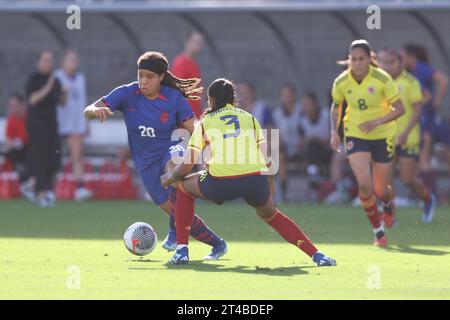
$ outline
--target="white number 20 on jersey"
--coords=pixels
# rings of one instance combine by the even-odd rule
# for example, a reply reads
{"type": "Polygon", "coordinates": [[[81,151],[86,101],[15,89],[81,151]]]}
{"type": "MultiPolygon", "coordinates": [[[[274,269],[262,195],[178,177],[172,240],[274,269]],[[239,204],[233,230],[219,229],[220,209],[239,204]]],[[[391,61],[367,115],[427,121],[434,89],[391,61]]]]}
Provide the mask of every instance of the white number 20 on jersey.
{"type": "Polygon", "coordinates": [[[150,127],[146,127],[146,126],[141,125],[137,128],[141,131],[141,136],[144,137],[156,137],[154,128],[150,127]]]}

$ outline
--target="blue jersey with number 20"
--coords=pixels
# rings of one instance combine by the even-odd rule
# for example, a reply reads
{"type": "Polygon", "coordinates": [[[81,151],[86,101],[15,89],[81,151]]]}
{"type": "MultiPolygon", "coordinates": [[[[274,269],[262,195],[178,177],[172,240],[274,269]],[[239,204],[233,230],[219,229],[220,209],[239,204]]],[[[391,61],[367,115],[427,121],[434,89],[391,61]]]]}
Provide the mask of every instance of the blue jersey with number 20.
{"type": "Polygon", "coordinates": [[[128,138],[131,154],[136,167],[141,170],[153,165],[159,161],[165,154],[170,147],[178,143],[178,141],[171,141],[172,132],[181,124],[194,116],[191,108],[186,98],[177,90],[167,86],[161,86],[160,94],[156,99],[152,100],[144,96],[140,90],[137,82],[133,82],[116,88],[101,99],[112,111],[120,110],[123,114],[128,134],[128,138]]]}

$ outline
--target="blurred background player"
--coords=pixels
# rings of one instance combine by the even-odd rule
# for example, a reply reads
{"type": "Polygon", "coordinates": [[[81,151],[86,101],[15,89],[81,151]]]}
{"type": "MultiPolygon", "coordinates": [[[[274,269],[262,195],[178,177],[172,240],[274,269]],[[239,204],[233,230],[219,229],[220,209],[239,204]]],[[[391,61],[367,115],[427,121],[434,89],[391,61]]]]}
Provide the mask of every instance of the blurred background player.
{"type": "Polygon", "coordinates": [[[276,128],[280,130],[280,162],[279,175],[281,186],[283,199],[287,201],[288,172],[287,161],[299,163],[301,158],[300,152],[301,144],[300,119],[301,111],[301,107],[297,100],[296,90],[293,84],[287,83],[280,88],[280,106],[275,109],[273,113],[273,117],[276,128]]]}
{"type": "MultiPolygon", "coordinates": [[[[253,116],[244,110],[234,107],[235,99],[235,92],[233,84],[227,79],[217,79],[208,87],[208,101],[209,107],[205,112],[201,121],[197,124],[188,146],[184,161],[173,170],[161,177],[162,184],[166,187],[177,181],[182,181],[179,188],[189,196],[221,203],[225,201],[243,197],[245,201],[255,209],[260,217],[280,234],[284,239],[297,247],[309,256],[319,266],[335,266],[337,261],[320,253],[317,249],[295,222],[281,212],[273,203],[269,179],[273,181],[267,174],[267,164],[274,166],[267,152],[267,144],[258,120],[253,116]],[[201,154],[207,140],[211,146],[213,156],[209,163],[208,170],[195,173],[184,179],[191,171],[197,159],[201,154]],[[236,148],[222,148],[229,143],[224,140],[230,138],[232,146],[239,146],[236,148]],[[222,156],[226,159],[239,159],[238,163],[232,161],[223,163],[222,156]],[[215,136],[212,132],[221,132],[215,136]],[[232,151],[233,156],[226,155],[232,151]],[[208,139],[214,135],[215,139],[208,139]]],[[[188,228],[193,218],[192,213],[177,205],[176,215],[177,219],[177,230],[178,244],[176,253],[169,262],[173,264],[185,264],[189,262],[188,249],[188,228]]]]}
{"type": "MultiPolygon", "coordinates": [[[[192,94],[201,92],[202,88],[197,88],[201,79],[178,79],[168,71],[169,64],[166,57],[162,53],[149,51],[139,57],[137,62],[138,68],[137,81],[117,87],[107,95],[85,108],[85,116],[92,119],[96,118],[103,122],[116,111],[122,112],[127,130],[130,149],[132,158],[147,191],[155,204],[170,216],[169,233],[163,243],[163,248],[171,252],[176,249],[176,235],[174,214],[175,206],[183,206],[188,210],[194,212],[194,200],[175,188],[166,189],[162,187],[159,177],[167,170],[175,164],[176,158],[182,156],[184,149],[180,142],[171,140],[173,131],[181,126],[192,134],[196,118],[188,103],[186,98],[194,98],[192,94]]],[[[226,252],[226,242],[208,228],[200,217],[195,215],[189,233],[196,239],[213,247],[211,255],[221,252],[226,252]]]]}
{"type": "Polygon", "coordinates": [[[429,223],[433,219],[436,202],[435,198],[418,178],[418,165],[420,146],[420,127],[419,120],[423,104],[423,97],[419,81],[411,74],[403,69],[399,52],[391,48],[385,48],[378,53],[378,61],[381,67],[390,74],[398,88],[400,93],[400,97],[405,109],[405,113],[397,119],[396,148],[396,158],[399,166],[400,179],[409,189],[420,197],[424,204],[423,209],[424,210],[422,219],[424,223],[429,223]]]}
{"type": "Polygon", "coordinates": [[[384,210],[383,219],[387,227],[392,227],[395,218],[394,193],[390,185],[395,151],[394,138],[396,130],[396,124],[394,120],[404,113],[404,108],[400,99],[400,95],[396,86],[389,74],[377,67],[371,56],[372,51],[368,42],[361,39],[352,42],[349,49],[349,68],[338,76],[334,81],[332,90],[333,102],[331,109],[331,136],[330,143],[333,150],[338,150],[341,144],[341,140],[337,131],[338,119],[340,119],[338,107],[345,101],[348,105],[343,119],[344,129],[344,145],[351,168],[357,179],[359,196],[363,207],[372,225],[375,238],[374,244],[380,246],[388,246],[385,234],[378,211],[376,197],[380,200],[384,210]]]}
{"type": "Polygon", "coordinates": [[[6,140],[5,145],[6,159],[10,161],[14,170],[19,173],[19,177],[21,185],[20,189],[25,196],[31,200],[33,199],[33,189],[35,181],[32,177],[29,151],[29,139],[26,126],[27,111],[23,96],[18,93],[14,93],[9,96],[8,103],[8,116],[6,122],[6,130],[5,134],[6,140]]]}
{"type": "Polygon", "coordinates": [[[426,99],[428,102],[424,105],[420,120],[421,124],[423,139],[423,146],[420,155],[420,165],[422,178],[428,188],[435,194],[437,193],[436,184],[436,176],[431,165],[431,158],[433,151],[433,147],[435,143],[441,143],[444,148],[443,151],[447,164],[447,168],[450,169],[450,126],[442,120],[439,114],[440,107],[448,88],[448,77],[442,72],[432,67],[430,63],[430,58],[426,48],[421,45],[413,43],[408,43],[403,46],[401,53],[405,68],[417,78],[422,86],[426,99]]]}
{"type": "MultiPolygon", "coordinates": [[[[181,79],[190,79],[192,78],[201,79],[201,74],[200,67],[197,61],[198,57],[202,50],[204,42],[204,38],[203,34],[197,31],[192,31],[187,34],[185,38],[184,47],[184,51],[175,57],[172,63],[171,70],[172,74],[177,77],[181,79]]],[[[201,100],[201,96],[202,95],[198,94],[199,99],[194,100],[190,99],[189,103],[193,111],[197,118],[201,117],[202,111],[201,100]]]]}
{"type": "Polygon", "coordinates": [[[36,180],[34,189],[37,204],[42,207],[54,206],[56,199],[54,192],[54,180],[60,165],[60,143],[57,125],[57,117],[56,108],[58,103],[63,99],[63,95],[61,85],[58,79],[56,79],[53,73],[54,63],[54,57],[52,52],[48,51],[42,51],[39,55],[37,63],[37,71],[30,75],[26,83],[26,87],[25,91],[28,105],[27,130],[30,140],[30,148],[32,168],[31,169],[36,180]]]}
{"type": "Polygon", "coordinates": [[[299,125],[301,134],[300,148],[306,162],[307,170],[306,169],[309,182],[311,195],[309,200],[318,201],[320,196],[319,191],[320,186],[326,174],[328,174],[332,151],[329,145],[329,131],[330,133],[329,111],[321,108],[316,94],[310,91],[303,94],[300,99],[302,112],[300,117],[300,121],[299,125]]]}
{"type": "Polygon", "coordinates": [[[77,186],[74,196],[76,201],[81,201],[89,199],[92,195],[91,191],[86,188],[83,179],[83,142],[84,138],[87,133],[87,126],[85,117],[83,115],[83,111],[87,103],[85,77],[79,70],[80,63],[78,53],[72,49],[68,49],[65,53],[61,62],[61,68],[55,71],[55,77],[60,81],[65,97],[63,103],[59,104],[57,109],[59,133],[66,143],[69,152],[73,173],[77,186]]]}

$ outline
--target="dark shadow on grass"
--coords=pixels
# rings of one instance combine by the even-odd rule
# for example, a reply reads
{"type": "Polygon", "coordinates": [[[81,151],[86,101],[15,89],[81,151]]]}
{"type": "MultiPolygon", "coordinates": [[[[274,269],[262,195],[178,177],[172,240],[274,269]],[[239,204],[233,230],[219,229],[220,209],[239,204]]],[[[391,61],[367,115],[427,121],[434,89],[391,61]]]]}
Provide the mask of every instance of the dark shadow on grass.
{"type": "Polygon", "coordinates": [[[388,251],[395,252],[408,253],[426,255],[441,256],[445,255],[450,254],[450,252],[446,251],[437,250],[429,249],[422,249],[414,248],[410,246],[406,245],[390,245],[385,249],[388,251]]]}
{"type": "MultiPolygon", "coordinates": [[[[255,266],[242,266],[226,267],[225,265],[213,263],[205,263],[201,260],[194,260],[186,265],[176,265],[164,264],[164,268],[129,267],[128,270],[141,270],[139,271],[148,270],[192,270],[202,272],[215,272],[213,273],[221,272],[238,273],[256,275],[262,275],[279,276],[290,277],[298,275],[305,275],[310,273],[302,269],[317,268],[314,266],[297,266],[285,267],[271,268],[255,266]]],[[[152,260],[149,262],[156,262],[152,260]]]]}
{"type": "Polygon", "coordinates": [[[300,266],[282,267],[272,268],[256,266],[238,266],[228,267],[224,265],[215,263],[204,263],[200,260],[195,260],[186,265],[177,265],[177,266],[166,264],[165,267],[166,269],[175,270],[192,270],[202,272],[226,272],[247,274],[258,275],[256,274],[275,276],[285,276],[289,277],[297,275],[304,275],[309,273],[302,269],[312,268],[316,268],[313,266],[300,266]]]}
{"type": "Polygon", "coordinates": [[[124,261],[127,262],[139,262],[143,263],[141,262],[150,263],[159,263],[163,262],[161,260],[145,259],[128,259],[124,261]]]}

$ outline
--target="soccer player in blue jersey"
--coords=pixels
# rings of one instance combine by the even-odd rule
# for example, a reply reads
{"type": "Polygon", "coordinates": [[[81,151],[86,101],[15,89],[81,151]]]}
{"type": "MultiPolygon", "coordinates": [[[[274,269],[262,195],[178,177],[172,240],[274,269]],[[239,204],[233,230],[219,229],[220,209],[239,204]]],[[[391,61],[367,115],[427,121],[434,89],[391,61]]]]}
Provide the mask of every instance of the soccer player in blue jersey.
{"type": "MultiPolygon", "coordinates": [[[[167,59],[162,53],[149,51],[140,56],[137,62],[138,66],[138,81],[123,85],[116,88],[108,94],[86,108],[84,112],[86,117],[92,119],[96,118],[103,122],[116,111],[122,112],[127,130],[129,144],[132,158],[147,190],[156,205],[170,216],[170,224],[169,233],[163,243],[163,247],[170,252],[176,249],[176,236],[174,210],[176,205],[182,206],[187,211],[194,212],[194,200],[175,188],[166,189],[162,187],[159,177],[166,171],[175,166],[178,157],[182,157],[185,149],[180,142],[171,140],[173,131],[181,126],[192,133],[194,129],[195,116],[187,100],[198,98],[195,94],[201,92],[202,88],[197,88],[201,79],[179,79],[168,71],[169,64],[167,59]]],[[[212,251],[205,259],[214,260],[225,254],[227,249],[225,241],[208,228],[201,218],[195,215],[190,229],[190,235],[200,241],[212,246],[212,251]]]]}

